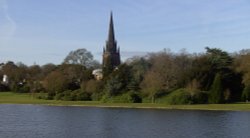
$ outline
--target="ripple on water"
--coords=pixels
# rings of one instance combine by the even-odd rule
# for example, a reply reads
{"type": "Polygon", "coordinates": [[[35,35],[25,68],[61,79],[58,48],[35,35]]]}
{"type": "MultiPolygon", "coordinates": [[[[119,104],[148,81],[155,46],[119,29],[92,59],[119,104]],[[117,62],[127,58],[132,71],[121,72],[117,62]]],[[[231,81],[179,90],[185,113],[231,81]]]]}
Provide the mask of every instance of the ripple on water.
{"type": "Polygon", "coordinates": [[[129,109],[82,107],[60,107],[52,106],[30,105],[0,105],[0,137],[7,138],[64,138],[95,137],[105,137],[109,138],[113,137],[117,138],[120,137],[129,138],[133,137],[137,138],[166,137],[186,137],[209,138],[214,137],[223,138],[246,137],[250,136],[250,112],[211,111],[168,110],[140,109],[129,109]]]}

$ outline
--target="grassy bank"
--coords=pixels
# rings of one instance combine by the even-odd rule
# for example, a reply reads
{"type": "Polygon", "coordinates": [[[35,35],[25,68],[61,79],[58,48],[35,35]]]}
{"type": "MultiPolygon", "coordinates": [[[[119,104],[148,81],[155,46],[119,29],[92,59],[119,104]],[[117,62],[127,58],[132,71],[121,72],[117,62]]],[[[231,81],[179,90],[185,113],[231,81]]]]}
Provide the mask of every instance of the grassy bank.
{"type": "Polygon", "coordinates": [[[178,109],[199,110],[222,110],[243,111],[250,111],[250,104],[243,103],[231,104],[213,104],[193,105],[171,105],[161,104],[141,103],[104,103],[93,101],[65,101],[49,100],[45,100],[34,98],[35,97],[31,94],[23,94],[8,92],[0,92],[0,104],[40,104],[45,105],[66,106],[80,106],[101,107],[107,107],[128,108],[144,108],[165,109],[178,109]]]}

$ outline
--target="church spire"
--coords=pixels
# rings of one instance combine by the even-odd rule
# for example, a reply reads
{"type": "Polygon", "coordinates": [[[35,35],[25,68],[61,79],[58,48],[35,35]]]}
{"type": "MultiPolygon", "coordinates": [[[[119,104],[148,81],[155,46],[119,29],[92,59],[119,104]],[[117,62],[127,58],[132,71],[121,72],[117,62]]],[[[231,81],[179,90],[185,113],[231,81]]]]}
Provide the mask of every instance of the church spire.
{"type": "Polygon", "coordinates": [[[110,18],[109,31],[108,38],[108,42],[113,43],[115,43],[115,39],[114,28],[113,19],[113,15],[111,11],[110,18]]]}
{"type": "Polygon", "coordinates": [[[106,45],[103,51],[103,69],[105,76],[111,72],[118,66],[119,66],[121,62],[120,59],[120,52],[118,48],[117,50],[117,43],[115,39],[114,27],[113,20],[113,16],[111,11],[110,18],[108,34],[108,38],[106,42],[106,45]]]}

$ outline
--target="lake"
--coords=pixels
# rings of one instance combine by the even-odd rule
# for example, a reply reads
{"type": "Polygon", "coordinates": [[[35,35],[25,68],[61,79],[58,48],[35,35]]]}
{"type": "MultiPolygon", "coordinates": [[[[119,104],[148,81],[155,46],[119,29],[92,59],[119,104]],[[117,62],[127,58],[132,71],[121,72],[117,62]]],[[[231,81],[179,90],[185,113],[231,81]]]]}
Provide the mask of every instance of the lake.
{"type": "Polygon", "coordinates": [[[169,110],[147,109],[129,109],[107,108],[83,107],[44,106],[42,105],[14,105],[2,104],[0,107],[0,138],[80,138],[89,137],[116,138],[148,138],[157,137],[161,138],[166,137],[188,138],[192,137],[199,138],[233,138],[237,137],[241,138],[250,137],[250,112],[217,111],[203,111],[181,110],[169,110]]]}

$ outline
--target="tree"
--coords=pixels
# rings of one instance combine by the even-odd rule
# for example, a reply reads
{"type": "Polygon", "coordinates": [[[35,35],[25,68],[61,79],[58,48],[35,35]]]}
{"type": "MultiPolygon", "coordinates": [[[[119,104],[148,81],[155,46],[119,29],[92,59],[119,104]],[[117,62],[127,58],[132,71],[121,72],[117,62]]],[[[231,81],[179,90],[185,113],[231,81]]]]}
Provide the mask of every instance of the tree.
{"type": "Polygon", "coordinates": [[[233,94],[234,95],[238,95],[234,93],[236,93],[239,91],[234,89],[236,88],[234,87],[238,87],[234,84],[239,84],[234,81],[234,80],[238,80],[238,78],[237,74],[235,74],[232,68],[233,62],[233,58],[226,52],[219,49],[215,48],[212,49],[207,47],[207,51],[208,59],[211,65],[211,71],[210,69],[211,78],[214,78],[218,72],[221,76],[222,84],[222,88],[224,89],[228,89],[229,94],[230,96],[232,92],[233,94]]]}
{"type": "Polygon", "coordinates": [[[131,81],[132,80],[131,71],[131,67],[125,64],[121,64],[118,68],[111,73],[108,78],[107,77],[105,81],[106,83],[106,93],[107,91],[109,95],[117,95],[122,93],[120,92],[124,92],[128,91],[128,85],[131,81]]]}
{"type": "Polygon", "coordinates": [[[115,77],[110,77],[110,78],[107,82],[105,86],[106,93],[108,97],[114,96],[118,95],[122,88],[122,84],[118,77],[119,76],[113,76],[115,77]]]}
{"type": "Polygon", "coordinates": [[[9,79],[9,81],[8,85],[9,85],[11,90],[17,92],[28,92],[28,89],[22,90],[21,89],[24,85],[26,83],[27,73],[27,66],[22,64],[20,64],[20,66],[15,65],[14,62],[9,61],[9,62],[6,63],[2,68],[2,73],[7,75],[9,79]]]}
{"type": "Polygon", "coordinates": [[[67,90],[67,86],[68,82],[67,78],[60,72],[58,71],[54,71],[52,72],[47,76],[43,82],[43,85],[45,89],[46,89],[48,93],[48,97],[49,99],[53,99],[53,98],[56,94],[61,93],[66,90],[67,90]]]}
{"type": "Polygon", "coordinates": [[[192,67],[187,75],[189,79],[189,82],[195,79],[200,83],[199,89],[202,91],[208,91],[211,89],[211,85],[213,84],[216,74],[220,73],[221,81],[221,85],[223,89],[225,94],[225,98],[230,102],[235,101],[239,101],[241,97],[241,93],[238,91],[241,91],[241,84],[239,83],[241,79],[241,75],[233,70],[233,64],[234,58],[226,52],[216,48],[208,48],[207,46],[206,50],[207,50],[206,54],[199,55],[195,56],[193,61],[192,63],[192,67]]]}
{"type": "Polygon", "coordinates": [[[156,95],[162,92],[169,92],[175,88],[176,88],[179,76],[181,73],[177,71],[179,71],[178,66],[175,61],[175,57],[172,53],[165,51],[157,53],[155,53],[150,55],[149,58],[149,62],[151,65],[150,69],[147,71],[141,84],[141,88],[144,93],[151,98],[151,99],[153,103],[156,96],[156,95]]]}
{"type": "MultiPolygon", "coordinates": [[[[191,64],[191,67],[188,72],[187,70],[186,76],[188,81],[188,83],[192,81],[195,80],[200,83],[198,89],[202,90],[207,91],[209,90],[213,80],[213,72],[211,71],[212,66],[209,61],[207,55],[198,55],[194,56],[193,60],[191,64]]],[[[188,85],[190,84],[186,84],[188,85]]]]}
{"type": "Polygon", "coordinates": [[[182,88],[184,88],[190,81],[188,77],[188,73],[192,67],[193,57],[192,55],[187,53],[185,49],[182,49],[180,52],[174,55],[173,63],[175,64],[175,69],[177,73],[176,74],[177,83],[177,87],[182,88]]]}
{"type": "Polygon", "coordinates": [[[241,82],[244,86],[244,88],[242,92],[242,95],[241,96],[242,100],[250,100],[250,61],[249,63],[250,59],[250,51],[248,50],[242,50],[238,56],[236,56],[235,62],[234,66],[236,71],[242,75],[242,79],[241,82]]]}
{"type": "Polygon", "coordinates": [[[92,52],[90,52],[83,48],[84,49],[78,49],[74,51],[71,51],[66,58],[65,58],[63,63],[68,64],[79,64],[84,66],[88,68],[95,67],[101,66],[100,65],[97,61],[93,59],[93,55],[90,53],[92,52]]]}
{"type": "Polygon", "coordinates": [[[103,95],[103,82],[101,81],[99,81],[92,79],[88,81],[82,82],[81,87],[82,91],[83,91],[91,95],[91,99],[94,100],[100,100],[102,95],[103,95]]]}
{"type": "Polygon", "coordinates": [[[51,63],[50,63],[43,65],[41,68],[41,74],[42,76],[40,77],[44,78],[50,73],[58,68],[57,67],[57,66],[51,63]]]}
{"type": "Polygon", "coordinates": [[[44,87],[47,91],[50,98],[53,98],[55,95],[60,94],[66,90],[73,91],[80,89],[81,86],[80,86],[82,82],[85,82],[93,78],[92,73],[91,75],[91,70],[81,65],[69,64],[64,64],[57,66],[54,70],[46,76],[43,82],[44,87]]]}
{"type": "Polygon", "coordinates": [[[126,61],[126,65],[127,63],[131,68],[131,76],[132,78],[130,82],[128,87],[129,87],[130,90],[134,91],[138,91],[140,88],[140,83],[143,81],[145,74],[148,70],[150,66],[148,61],[144,58],[140,57],[133,57],[126,61]]]}
{"type": "Polygon", "coordinates": [[[243,77],[242,83],[246,86],[248,86],[249,85],[250,87],[250,61],[249,63],[250,59],[250,52],[248,53],[242,53],[236,60],[235,62],[236,66],[235,64],[236,71],[242,73],[243,77]]]}
{"type": "Polygon", "coordinates": [[[223,91],[221,79],[221,76],[218,72],[215,77],[212,85],[211,88],[209,96],[209,103],[216,104],[222,103],[224,99],[223,98],[223,91]]]}
{"type": "Polygon", "coordinates": [[[30,90],[32,93],[37,92],[39,92],[43,90],[42,85],[40,82],[41,82],[42,78],[42,71],[39,65],[34,65],[30,66],[27,70],[27,85],[29,86],[30,90]]]}
{"type": "Polygon", "coordinates": [[[81,82],[86,81],[93,78],[93,76],[91,74],[91,70],[87,69],[83,66],[82,65],[78,65],[70,64],[72,65],[66,64],[62,65],[61,64],[58,68],[58,71],[62,72],[69,82],[68,83],[68,89],[72,90],[79,89],[80,87],[81,82]]]}
{"type": "Polygon", "coordinates": [[[164,83],[161,79],[161,77],[159,73],[152,71],[148,71],[145,75],[144,79],[141,84],[141,86],[140,84],[142,90],[146,96],[150,98],[152,103],[154,103],[156,95],[161,92],[160,91],[164,88],[161,88],[165,85],[162,83],[164,83]]]}
{"type": "Polygon", "coordinates": [[[212,69],[217,72],[220,71],[224,71],[228,69],[232,64],[233,60],[231,56],[226,52],[216,48],[212,48],[206,47],[208,58],[209,56],[209,60],[212,65],[213,68],[212,69]]]}
{"type": "Polygon", "coordinates": [[[249,101],[250,99],[250,86],[245,86],[245,87],[242,94],[242,100],[247,101],[249,101]]]}
{"type": "Polygon", "coordinates": [[[83,82],[82,87],[81,85],[82,90],[83,88],[85,92],[86,90],[86,92],[91,94],[101,92],[102,91],[101,88],[101,81],[97,81],[97,80],[92,79],[86,82],[83,82]]]}

